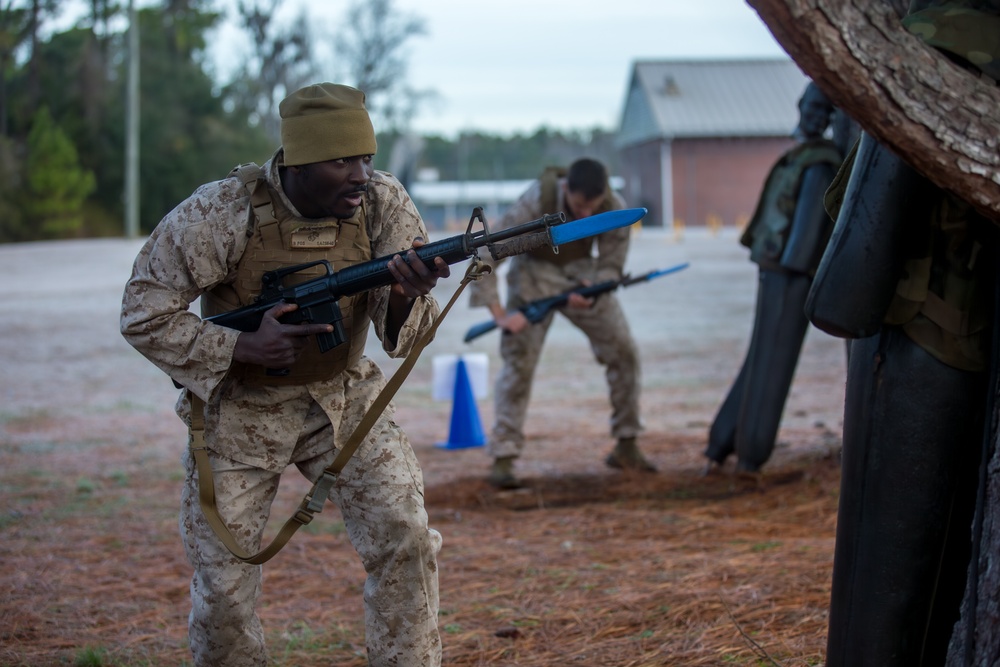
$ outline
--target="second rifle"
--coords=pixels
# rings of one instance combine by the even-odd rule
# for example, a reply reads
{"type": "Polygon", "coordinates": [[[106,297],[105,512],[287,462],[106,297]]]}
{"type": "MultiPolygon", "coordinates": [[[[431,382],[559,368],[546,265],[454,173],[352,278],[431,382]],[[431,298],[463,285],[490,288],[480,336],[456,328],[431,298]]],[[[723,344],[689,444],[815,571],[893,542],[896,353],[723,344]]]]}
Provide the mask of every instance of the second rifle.
{"type": "MultiPolygon", "coordinates": [[[[564,306],[568,302],[570,295],[575,293],[588,298],[611,292],[621,287],[626,287],[644,282],[648,282],[658,277],[679,271],[687,267],[689,263],[684,263],[669,268],[651,271],[634,277],[627,275],[619,280],[612,280],[572,289],[550,297],[533,301],[519,308],[529,322],[533,324],[539,323],[554,309],[564,306]]],[[[469,328],[464,338],[464,342],[469,342],[497,328],[497,323],[491,320],[480,323],[469,328]]]]}

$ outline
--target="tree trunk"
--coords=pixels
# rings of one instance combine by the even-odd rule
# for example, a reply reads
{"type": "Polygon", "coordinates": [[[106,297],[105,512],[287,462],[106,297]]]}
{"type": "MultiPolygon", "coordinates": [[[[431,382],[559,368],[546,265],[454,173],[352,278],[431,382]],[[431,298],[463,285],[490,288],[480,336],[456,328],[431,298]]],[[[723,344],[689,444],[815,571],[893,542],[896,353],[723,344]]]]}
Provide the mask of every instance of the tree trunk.
{"type": "Polygon", "coordinates": [[[970,579],[962,606],[961,617],[954,630],[950,643],[946,667],[994,667],[1000,663],[1000,451],[997,447],[996,435],[997,430],[995,420],[989,442],[991,453],[987,467],[987,482],[980,491],[982,495],[977,511],[983,512],[982,520],[978,518],[974,526],[973,549],[973,566],[970,571],[970,579]]]}
{"type": "Polygon", "coordinates": [[[992,80],[981,78],[963,69],[903,29],[892,3],[866,0],[747,0],[767,25],[773,35],[806,74],[812,78],[836,105],[854,118],[868,132],[935,183],[965,199],[990,219],[1000,222],[1000,90],[992,80]]]}

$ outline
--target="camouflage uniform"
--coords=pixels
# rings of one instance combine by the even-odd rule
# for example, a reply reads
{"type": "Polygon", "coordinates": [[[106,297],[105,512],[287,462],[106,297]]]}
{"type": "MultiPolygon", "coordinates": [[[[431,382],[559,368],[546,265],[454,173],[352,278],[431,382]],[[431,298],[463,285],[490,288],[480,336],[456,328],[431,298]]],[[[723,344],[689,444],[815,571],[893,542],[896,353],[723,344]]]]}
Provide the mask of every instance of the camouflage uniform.
{"type": "MultiPolygon", "coordinates": [[[[611,293],[599,296],[591,307],[586,309],[563,307],[557,310],[588,337],[597,362],[605,366],[612,407],[610,430],[615,439],[636,437],[642,430],[639,406],[641,374],[637,348],[617,298],[611,293]]],[[[585,279],[593,283],[621,279],[627,254],[630,230],[626,227],[601,234],[596,238],[597,256],[578,258],[564,265],[529,255],[519,255],[512,258],[507,277],[507,310],[512,311],[530,302],[576,288],[585,279]]],[[[534,372],[541,353],[545,337],[556,313],[552,313],[542,321],[515,335],[504,332],[501,337],[501,354],[503,366],[497,379],[495,401],[496,422],[487,446],[489,454],[495,458],[520,456],[525,440],[523,430],[534,372]]],[[[499,221],[490,225],[492,230],[501,230],[538,218],[553,211],[543,211],[542,181],[536,181],[505,213],[499,221]]],[[[499,301],[496,275],[492,274],[470,284],[472,306],[486,306],[499,301]]],[[[559,188],[556,209],[567,212],[563,192],[559,188]]],[[[623,200],[615,193],[613,209],[625,208],[623,200]]]]}
{"type": "MultiPolygon", "coordinates": [[[[313,482],[330,463],[382,389],[386,379],[373,361],[363,356],[329,379],[277,386],[251,382],[232,370],[237,331],[212,324],[187,311],[188,305],[207,291],[235,280],[237,263],[247,246],[248,196],[237,177],[204,185],[163,219],[138,255],[123,298],[122,333],[135,348],[206,403],[206,436],[215,479],[218,509],[236,538],[247,551],[257,552],[282,472],[292,463],[313,482]]],[[[367,652],[372,665],[438,665],[442,655],[437,627],[438,591],[436,558],[442,536],[430,528],[423,504],[422,474],[406,436],[394,422],[390,405],[339,476],[330,498],[340,509],[350,538],[368,574],[364,592],[367,652]]],[[[254,608],[261,591],[261,567],[246,564],[232,556],[214,534],[198,504],[197,474],[189,453],[184,456],[186,475],[180,520],[186,551],[195,571],[191,586],[190,643],[197,665],[264,665],[267,661],[262,629],[254,608]]],[[[409,249],[415,236],[427,237],[426,229],[401,184],[389,174],[375,172],[364,200],[364,222],[373,257],[409,249]]],[[[367,313],[389,357],[404,357],[440,310],[431,296],[417,298],[394,346],[386,334],[389,287],[367,293],[367,313]]],[[[278,173],[281,150],[262,167],[271,189],[292,216],[299,216],[281,189],[278,173]]],[[[181,393],[177,414],[190,425],[189,392],[181,393]]],[[[305,584],[319,589],[320,581],[305,584]]]]}

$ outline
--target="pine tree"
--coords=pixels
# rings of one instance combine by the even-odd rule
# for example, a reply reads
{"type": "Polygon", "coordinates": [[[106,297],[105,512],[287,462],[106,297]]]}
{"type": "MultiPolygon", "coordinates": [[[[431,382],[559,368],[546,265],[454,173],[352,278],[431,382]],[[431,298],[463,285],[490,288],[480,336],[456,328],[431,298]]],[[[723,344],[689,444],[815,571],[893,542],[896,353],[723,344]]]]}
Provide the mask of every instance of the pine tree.
{"type": "Polygon", "coordinates": [[[82,206],[85,200],[95,189],[96,181],[92,172],[81,167],[77,150],[64,132],[55,124],[47,107],[42,106],[36,114],[27,141],[27,157],[25,162],[23,199],[24,224],[33,229],[29,236],[37,238],[65,237],[79,230],[83,224],[82,206]]]}

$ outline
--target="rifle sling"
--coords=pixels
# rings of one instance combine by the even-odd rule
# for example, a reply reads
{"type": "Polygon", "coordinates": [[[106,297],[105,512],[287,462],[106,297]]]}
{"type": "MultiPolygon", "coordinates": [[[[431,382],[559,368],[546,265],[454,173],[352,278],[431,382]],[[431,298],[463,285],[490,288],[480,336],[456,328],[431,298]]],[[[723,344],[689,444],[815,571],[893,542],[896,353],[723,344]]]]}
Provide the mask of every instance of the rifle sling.
{"type": "Polygon", "coordinates": [[[213,473],[208,456],[204,431],[204,400],[188,390],[191,404],[191,451],[197,467],[200,504],[206,519],[217,536],[235,557],[248,564],[261,564],[269,560],[281,550],[299,528],[311,522],[314,514],[321,511],[339,474],[368,434],[406,378],[426,345],[431,341],[441,323],[468,283],[479,278],[492,269],[475,258],[470,264],[461,283],[451,299],[384,387],[339,453],[305,496],[296,512],[287,520],[272,541],[257,554],[250,554],[240,546],[227,527],[216,506],[213,473]]]}

